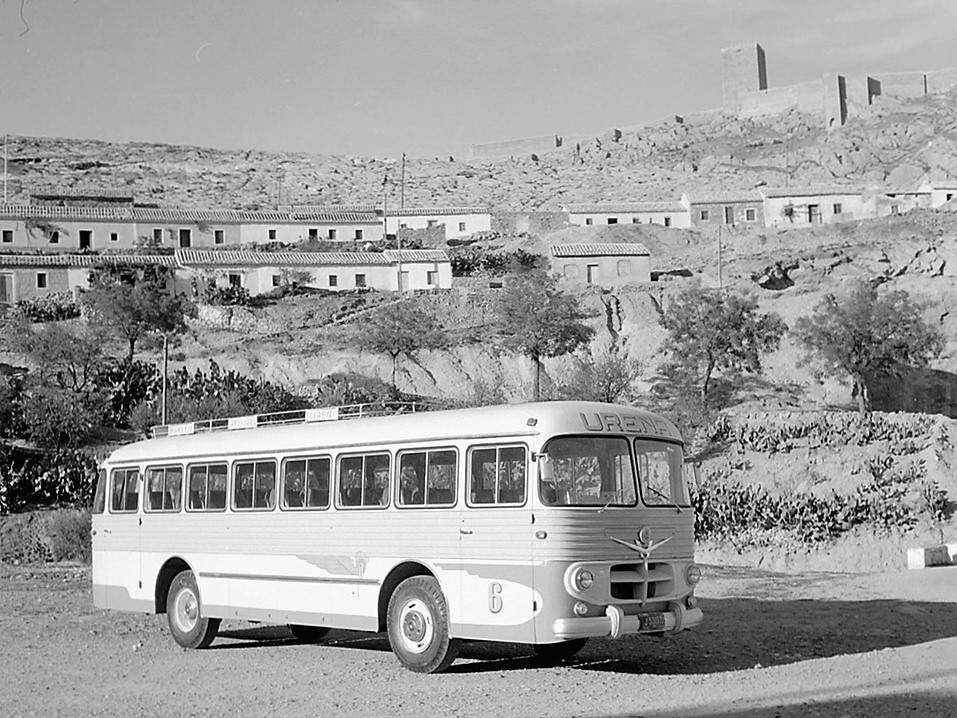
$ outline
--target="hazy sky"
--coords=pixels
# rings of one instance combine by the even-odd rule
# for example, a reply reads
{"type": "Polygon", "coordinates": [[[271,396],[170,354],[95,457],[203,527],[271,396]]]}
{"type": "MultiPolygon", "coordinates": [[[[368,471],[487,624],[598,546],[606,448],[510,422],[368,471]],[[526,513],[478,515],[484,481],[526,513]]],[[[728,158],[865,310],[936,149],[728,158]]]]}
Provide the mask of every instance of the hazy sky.
{"type": "Polygon", "coordinates": [[[825,72],[931,69],[957,65],[957,2],[949,0],[579,0],[23,0],[9,0],[0,0],[0,133],[176,143],[218,147],[373,155],[465,155],[471,143],[542,134],[596,131],[720,105],[719,48],[756,40],[766,49],[770,87],[816,77],[825,72]]]}

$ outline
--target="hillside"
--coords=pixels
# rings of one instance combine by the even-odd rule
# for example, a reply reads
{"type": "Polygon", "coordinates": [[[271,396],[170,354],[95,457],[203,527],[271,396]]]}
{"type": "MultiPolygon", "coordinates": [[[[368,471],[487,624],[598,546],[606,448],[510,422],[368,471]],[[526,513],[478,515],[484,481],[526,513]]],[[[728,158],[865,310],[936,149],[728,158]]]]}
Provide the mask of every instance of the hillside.
{"type": "MultiPolygon", "coordinates": [[[[406,169],[405,200],[408,206],[432,204],[484,204],[515,209],[554,209],[564,202],[606,199],[628,200],[677,198],[686,189],[731,189],[768,185],[832,183],[910,185],[923,178],[957,176],[957,91],[906,101],[888,99],[848,125],[827,133],[816,118],[795,113],[753,121],[724,115],[700,115],[623,132],[610,130],[600,137],[540,156],[471,163],[461,158],[409,158],[406,169]]],[[[383,176],[390,174],[389,202],[398,201],[399,166],[394,159],[224,150],[144,143],[113,144],[94,140],[10,137],[11,201],[25,201],[29,192],[87,186],[131,189],[141,201],[188,207],[267,207],[279,204],[365,204],[381,202],[383,176]]]]}

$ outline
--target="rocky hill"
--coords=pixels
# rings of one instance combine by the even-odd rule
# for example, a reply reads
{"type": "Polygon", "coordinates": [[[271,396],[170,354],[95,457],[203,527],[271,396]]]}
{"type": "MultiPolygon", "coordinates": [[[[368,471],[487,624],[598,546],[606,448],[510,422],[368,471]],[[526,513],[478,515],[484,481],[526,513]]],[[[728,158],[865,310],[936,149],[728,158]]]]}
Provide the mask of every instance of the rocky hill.
{"type": "MultiPolygon", "coordinates": [[[[908,186],[923,178],[957,177],[957,90],[949,94],[904,101],[887,99],[844,127],[826,133],[816,118],[797,113],[752,120],[717,114],[700,115],[623,132],[611,129],[603,135],[541,156],[477,162],[450,157],[407,160],[405,193],[406,205],[477,203],[518,209],[555,208],[564,202],[606,199],[628,200],[677,198],[686,189],[731,189],[768,185],[832,183],[908,186]]],[[[381,203],[384,177],[388,173],[390,202],[398,200],[399,167],[395,159],[225,150],[144,143],[115,144],[90,140],[14,137],[10,139],[11,200],[25,200],[29,191],[87,187],[130,189],[143,201],[186,207],[267,207],[279,204],[381,203]]]]}

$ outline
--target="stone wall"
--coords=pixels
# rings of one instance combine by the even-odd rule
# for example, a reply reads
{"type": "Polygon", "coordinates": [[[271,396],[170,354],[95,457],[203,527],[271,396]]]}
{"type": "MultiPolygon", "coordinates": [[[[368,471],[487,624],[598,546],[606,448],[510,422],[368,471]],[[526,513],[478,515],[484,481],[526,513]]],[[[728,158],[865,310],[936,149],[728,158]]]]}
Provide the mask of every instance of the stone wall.
{"type": "Polygon", "coordinates": [[[755,117],[783,113],[793,109],[819,116],[823,110],[823,102],[824,88],[822,80],[814,80],[787,86],[747,93],[740,95],[738,114],[743,117],[755,117]]]}
{"type": "Polygon", "coordinates": [[[569,213],[559,211],[541,212],[526,212],[500,211],[496,210],[492,212],[491,223],[491,230],[510,236],[524,233],[532,235],[539,235],[569,226],[569,213]]]}
{"type": "Polygon", "coordinates": [[[949,91],[957,86],[957,67],[953,67],[926,72],[926,84],[928,93],[943,93],[949,91]]]}
{"type": "Polygon", "coordinates": [[[532,154],[543,154],[563,146],[563,138],[558,135],[546,135],[534,137],[523,138],[471,145],[471,155],[473,159],[511,157],[526,157],[532,154]]]}

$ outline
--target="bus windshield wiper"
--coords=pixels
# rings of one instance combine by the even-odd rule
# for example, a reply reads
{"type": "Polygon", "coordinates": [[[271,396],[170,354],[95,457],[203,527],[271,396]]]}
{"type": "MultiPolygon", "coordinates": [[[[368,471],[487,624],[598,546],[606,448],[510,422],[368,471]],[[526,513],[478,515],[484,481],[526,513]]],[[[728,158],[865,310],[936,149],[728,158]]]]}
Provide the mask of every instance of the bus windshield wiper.
{"type": "Polygon", "coordinates": [[[647,489],[658,496],[668,502],[670,506],[676,509],[677,513],[681,513],[682,510],[680,506],[674,501],[672,497],[666,495],[662,492],[653,487],[649,484],[647,489]]]}

